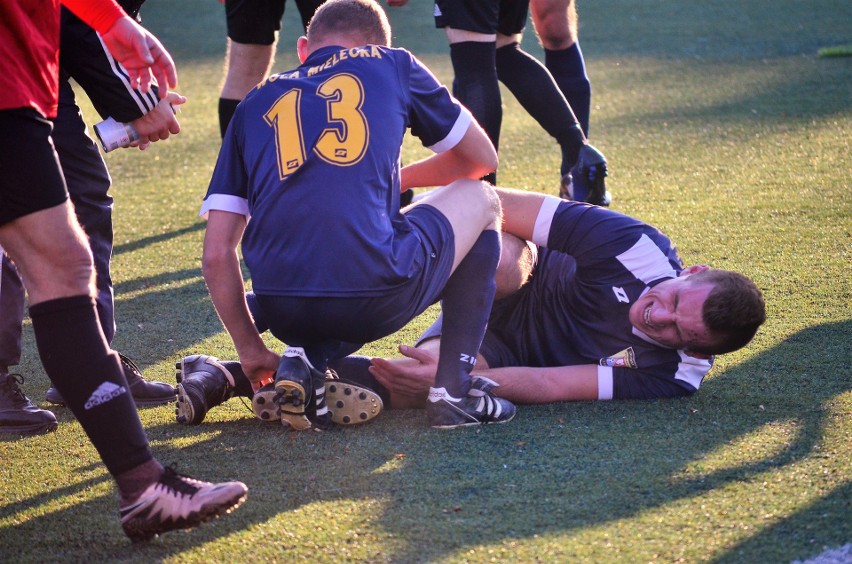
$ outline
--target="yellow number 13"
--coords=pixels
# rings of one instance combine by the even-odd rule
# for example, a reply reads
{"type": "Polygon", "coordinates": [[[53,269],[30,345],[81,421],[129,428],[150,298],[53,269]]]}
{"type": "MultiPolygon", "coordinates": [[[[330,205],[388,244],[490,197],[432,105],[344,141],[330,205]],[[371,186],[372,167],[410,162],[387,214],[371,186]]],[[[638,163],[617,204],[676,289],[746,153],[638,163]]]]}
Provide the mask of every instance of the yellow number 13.
{"type": "MultiPolygon", "coordinates": [[[[336,74],[317,87],[316,95],[326,100],[326,115],[327,125],[320,134],[313,151],[326,162],[339,166],[350,166],[360,161],[365,153],[369,140],[369,128],[362,110],[364,95],[363,85],[358,78],[350,74],[336,74]]],[[[306,153],[302,122],[301,107],[302,89],[294,88],[279,97],[264,117],[268,124],[274,128],[278,161],[279,175],[282,180],[297,170],[305,161],[306,153]]]]}

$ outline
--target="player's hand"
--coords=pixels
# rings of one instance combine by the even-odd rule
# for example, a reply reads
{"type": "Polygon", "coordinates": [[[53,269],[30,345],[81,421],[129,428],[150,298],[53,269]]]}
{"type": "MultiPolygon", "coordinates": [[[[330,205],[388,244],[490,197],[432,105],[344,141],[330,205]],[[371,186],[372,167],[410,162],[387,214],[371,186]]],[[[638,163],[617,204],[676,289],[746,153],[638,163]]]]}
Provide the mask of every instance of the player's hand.
{"type": "Polygon", "coordinates": [[[373,358],[369,371],[381,384],[394,393],[411,396],[425,396],[428,392],[429,388],[434,385],[437,367],[437,356],[430,352],[406,345],[402,345],[398,348],[405,358],[386,359],[378,358],[373,358]]]}
{"type": "Polygon", "coordinates": [[[139,135],[139,139],[130,146],[138,146],[143,151],[150,143],[166,139],[172,134],[178,134],[181,129],[176,116],[179,106],[186,102],[186,98],[175,92],[168,92],[155,109],[132,122],[133,126],[139,135]]]}
{"type": "Polygon", "coordinates": [[[240,360],[244,373],[251,382],[252,388],[255,392],[263,386],[273,381],[280,361],[280,355],[267,348],[256,353],[240,354],[240,360]]]}
{"type": "Polygon", "coordinates": [[[131,86],[146,93],[149,89],[154,78],[160,87],[160,95],[163,99],[167,94],[169,88],[177,87],[177,73],[175,65],[170,55],[157,38],[129,17],[125,16],[118,19],[102,36],[110,52],[128,72],[131,86]]]}

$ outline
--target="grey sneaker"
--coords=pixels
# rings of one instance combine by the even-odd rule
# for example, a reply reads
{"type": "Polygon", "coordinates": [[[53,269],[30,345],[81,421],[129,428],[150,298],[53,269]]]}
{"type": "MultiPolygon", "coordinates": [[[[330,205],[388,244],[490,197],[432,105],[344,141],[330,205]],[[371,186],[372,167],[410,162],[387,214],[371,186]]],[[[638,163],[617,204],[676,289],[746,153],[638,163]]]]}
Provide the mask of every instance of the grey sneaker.
{"type": "Polygon", "coordinates": [[[241,504],[246,498],[248,489],[244,483],[234,481],[215,484],[198,480],[178,473],[173,468],[166,468],[164,473],[157,482],[148,487],[136,501],[120,509],[121,525],[126,535],[134,542],[145,541],[165,532],[182,529],[188,529],[230,512],[241,504]]]}
{"type": "Polygon", "coordinates": [[[492,392],[499,384],[487,378],[477,376],[472,379],[472,384],[467,396],[460,398],[455,398],[449,395],[444,388],[430,388],[426,409],[430,426],[434,428],[449,429],[466,426],[494,423],[504,423],[510,421],[516,414],[516,406],[507,400],[494,396],[492,392]]]}
{"type": "Polygon", "coordinates": [[[0,433],[6,433],[22,435],[38,434],[55,431],[58,425],[55,415],[50,411],[38,408],[24,395],[19,386],[25,381],[21,375],[0,372],[0,433]]]}
{"type": "Polygon", "coordinates": [[[180,362],[175,365],[176,370],[177,392],[176,419],[177,423],[187,425],[196,425],[202,422],[208,410],[223,403],[235,395],[235,388],[233,376],[215,357],[204,355],[192,355],[183,358],[180,362]]]}
{"type": "MultiPolygon", "coordinates": [[[[144,380],[141,371],[134,361],[118,352],[120,358],[125,378],[128,383],[129,389],[136,405],[140,407],[147,407],[167,404],[176,400],[176,391],[174,387],[162,382],[144,380]]],[[[52,386],[47,389],[45,397],[46,401],[58,405],[65,405],[64,399],[56,388],[52,386]]]]}

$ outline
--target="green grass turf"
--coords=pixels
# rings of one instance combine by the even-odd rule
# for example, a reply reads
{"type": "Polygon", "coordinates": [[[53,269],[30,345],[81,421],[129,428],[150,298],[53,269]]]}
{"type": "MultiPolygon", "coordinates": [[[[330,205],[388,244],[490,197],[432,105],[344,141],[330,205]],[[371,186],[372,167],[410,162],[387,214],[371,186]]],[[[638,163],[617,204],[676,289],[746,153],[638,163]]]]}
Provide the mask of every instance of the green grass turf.
{"type": "MultiPolygon", "coordinates": [[[[61,427],[53,434],[0,443],[0,561],[258,561],[481,562],[488,561],[695,562],[791,562],[852,541],[852,424],[852,322],[850,273],[850,154],[852,61],[816,57],[819,46],[847,43],[852,4],[838,0],[595,2],[580,2],[581,39],[594,89],[591,140],[609,158],[613,207],[659,226],[677,242],[685,261],[739,270],[753,277],[766,294],[770,319],[748,349],[721,357],[696,396],[669,401],[562,404],[522,408],[512,424],[444,433],[428,430],[422,411],[390,411],[371,424],[330,434],[292,433],[258,421],[236,399],[213,411],[201,427],[179,427],[168,406],[139,411],[158,458],[209,480],[242,479],[251,489],[247,503],[231,516],[187,534],[171,534],[142,546],[131,546],[117,525],[115,488],[82,431],[66,409],[56,409],[61,427]]],[[[232,359],[234,351],[209,302],[199,269],[203,225],[196,215],[219,147],[216,107],[224,46],[223,8],[213,0],[149,1],[143,10],[146,22],[172,50],[181,71],[181,91],[191,99],[180,115],[183,133],[146,151],[117,151],[106,156],[114,179],[116,248],[113,269],[117,293],[118,349],[138,360],[148,377],[173,382],[173,364],[185,354],[202,352],[232,359]]],[[[559,158],[554,144],[506,92],[500,184],[556,193],[559,158]]],[[[392,13],[397,45],[409,47],[445,80],[452,79],[444,37],[432,27],[431,1],[416,0],[392,13]]],[[[47,386],[28,326],[22,371],[25,393],[40,402],[47,386]]],[[[435,314],[432,310],[398,334],[364,348],[365,355],[393,355],[398,342],[411,342],[435,314]]],[[[295,10],[289,2],[276,70],[294,66],[295,10]]],[[[403,158],[410,161],[425,154],[416,143],[406,142],[403,158]]],[[[541,56],[530,31],[524,45],[541,56]]]]}

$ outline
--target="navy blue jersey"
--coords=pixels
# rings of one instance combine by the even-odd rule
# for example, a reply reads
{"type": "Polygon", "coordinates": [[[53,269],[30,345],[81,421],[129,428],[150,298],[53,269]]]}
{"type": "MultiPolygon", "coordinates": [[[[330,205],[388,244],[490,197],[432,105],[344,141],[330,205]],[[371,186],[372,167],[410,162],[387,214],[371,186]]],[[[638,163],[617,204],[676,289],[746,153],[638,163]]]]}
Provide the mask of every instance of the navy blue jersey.
{"type": "Polygon", "coordinates": [[[375,296],[404,283],[412,273],[420,270],[419,237],[399,209],[400,182],[399,157],[404,134],[408,128],[426,146],[437,152],[453,148],[464,135],[473,118],[409,51],[375,46],[353,48],[325,47],[316,51],[297,70],[274,75],[249,93],[237,109],[225,137],[201,213],[214,209],[241,213],[250,217],[241,243],[255,293],[280,296],[347,297],[375,296]]]}
{"type": "Polygon", "coordinates": [[[539,245],[537,261],[532,278],[519,292],[494,304],[482,352],[491,367],[514,366],[543,367],[598,364],[599,399],[666,397],[694,392],[711,366],[711,361],[690,356],[683,351],[664,348],[630,325],[628,314],[631,304],[657,283],[677,276],[683,268],[675,248],[669,239],[655,228],[629,217],[604,208],[547,197],[539,214],[533,239],[539,245]]]}

